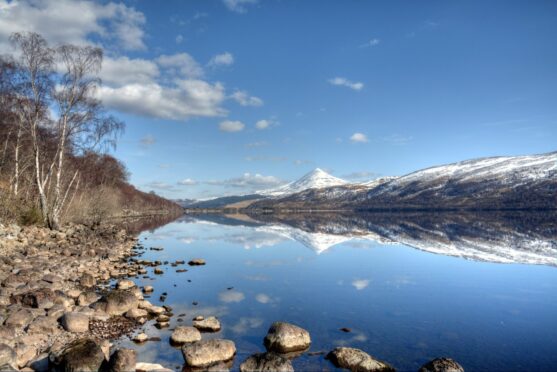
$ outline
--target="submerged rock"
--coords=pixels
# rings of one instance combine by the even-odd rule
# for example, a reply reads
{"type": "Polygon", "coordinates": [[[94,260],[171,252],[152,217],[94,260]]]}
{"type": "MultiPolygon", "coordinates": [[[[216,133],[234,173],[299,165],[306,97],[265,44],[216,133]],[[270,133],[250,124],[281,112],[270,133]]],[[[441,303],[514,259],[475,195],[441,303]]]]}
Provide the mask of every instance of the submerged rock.
{"type": "Polygon", "coordinates": [[[221,329],[221,325],[219,321],[216,317],[212,316],[211,317],[205,318],[199,319],[201,320],[196,320],[197,318],[193,320],[193,327],[194,327],[201,331],[208,332],[216,332],[220,330],[221,329]]]}
{"type": "Polygon", "coordinates": [[[201,335],[198,329],[193,327],[183,326],[177,326],[170,337],[170,342],[177,345],[194,342],[201,340],[201,335]]]}
{"type": "Polygon", "coordinates": [[[236,352],[235,343],[229,340],[219,339],[212,339],[210,340],[204,340],[191,344],[186,345],[182,347],[182,351],[186,364],[191,367],[195,367],[204,368],[222,362],[232,360],[236,352]]]}
{"type": "Polygon", "coordinates": [[[286,353],[306,350],[310,346],[311,341],[309,332],[302,328],[295,325],[283,322],[274,322],[271,326],[264,340],[264,344],[268,351],[274,351],[280,353],[286,353]]]}
{"type": "Polygon", "coordinates": [[[420,368],[419,372],[464,372],[463,367],[458,363],[452,359],[448,358],[437,358],[425,364],[420,368]]]}
{"type": "Polygon", "coordinates": [[[393,372],[396,370],[387,363],[377,360],[365,352],[359,349],[346,347],[337,347],[326,356],[335,366],[353,371],[362,372],[393,372]]]}
{"type": "Polygon", "coordinates": [[[188,265],[192,266],[196,266],[205,265],[206,263],[204,259],[198,258],[197,258],[190,260],[188,263],[188,265]]]}
{"type": "Polygon", "coordinates": [[[289,360],[277,354],[268,352],[269,353],[263,353],[255,354],[251,356],[243,362],[240,366],[240,372],[269,372],[273,371],[278,372],[293,372],[294,368],[289,360]]]}

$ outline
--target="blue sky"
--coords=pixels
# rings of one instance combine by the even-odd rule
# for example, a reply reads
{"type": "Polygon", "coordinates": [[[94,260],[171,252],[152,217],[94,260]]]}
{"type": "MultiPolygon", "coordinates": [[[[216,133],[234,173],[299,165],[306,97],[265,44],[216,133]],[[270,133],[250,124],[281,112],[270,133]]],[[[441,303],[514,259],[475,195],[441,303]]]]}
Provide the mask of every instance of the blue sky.
{"type": "Polygon", "coordinates": [[[484,156],[539,153],[557,151],[557,3],[552,1],[305,1],[285,0],[129,1],[124,3],[54,0],[17,2],[0,0],[0,50],[5,50],[8,33],[27,29],[41,32],[51,43],[68,42],[103,45],[106,53],[102,75],[105,85],[98,93],[107,107],[128,124],[115,155],[127,164],[134,185],[173,198],[203,198],[224,194],[238,194],[263,189],[297,178],[317,166],[350,180],[365,180],[384,175],[399,175],[429,166],[484,156]]]}

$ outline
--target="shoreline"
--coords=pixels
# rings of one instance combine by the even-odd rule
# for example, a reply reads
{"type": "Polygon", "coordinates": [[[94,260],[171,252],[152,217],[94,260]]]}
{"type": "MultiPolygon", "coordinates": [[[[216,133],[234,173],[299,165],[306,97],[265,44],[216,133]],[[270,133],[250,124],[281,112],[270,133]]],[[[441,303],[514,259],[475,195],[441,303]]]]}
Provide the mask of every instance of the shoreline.
{"type": "Polygon", "coordinates": [[[110,353],[110,341],[133,331],[141,324],[142,320],[124,315],[131,309],[136,309],[143,297],[139,288],[124,290],[111,288],[111,280],[137,275],[138,266],[130,264],[129,259],[135,255],[133,249],[137,243],[137,238],[129,234],[123,229],[112,225],[91,227],[80,225],[69,225],[58,231],[51,231],[45,228],[35,227],[4,226],[0,224],[0,346],[1,352],[0,369],[7,367],[15,369],[30,368],[37,371],[46,370],[54,366],[64,369],[72,358],[80,358],[74,344],[80,340],[87,339],[99,349],[108,361],[110,353]]]}

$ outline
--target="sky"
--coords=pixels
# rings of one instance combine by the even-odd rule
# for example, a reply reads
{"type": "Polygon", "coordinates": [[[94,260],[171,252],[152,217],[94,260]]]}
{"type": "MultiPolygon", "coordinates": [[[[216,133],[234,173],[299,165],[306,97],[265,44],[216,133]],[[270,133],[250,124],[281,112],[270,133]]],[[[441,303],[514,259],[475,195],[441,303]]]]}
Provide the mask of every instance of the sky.
{"type": "Polygon", "coordinates": [[[557,151],[557,1],[427,1],[237,0],[127,1],[123,2],[72,0],[14,1],[0,0],[0,53],[11,53],[8,36],[15,31],[39,31],[52,45],[63,43],[103,46],[105,53],[101,75],[104,84],[96,93],[108,110],[127,124],[114,155],[126,164],[135,187],[171,198],[203,198],[248,193],[277,186],[296,179],[317,167],[353,182],[364,181],[383,176],[401,175],[426,167],[485,156],[532,154],[557,151]]]}

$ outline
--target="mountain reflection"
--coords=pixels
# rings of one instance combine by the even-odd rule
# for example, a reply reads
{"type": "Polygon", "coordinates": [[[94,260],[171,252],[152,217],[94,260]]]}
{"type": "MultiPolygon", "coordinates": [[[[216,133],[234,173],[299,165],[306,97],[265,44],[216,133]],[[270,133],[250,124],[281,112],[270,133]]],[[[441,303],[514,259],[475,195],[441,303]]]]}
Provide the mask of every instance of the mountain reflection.
{"type": "Polygon", "coordinates": [[[250,228],[235,230],[233,239],[247,247],[257,247],[276,244],[282,240],[289,239],[297,241],[319,254],[333,246],[351,241],[357,242],[368,241],[384,244],[402,244],[428,252],[478,261],[505,263],[537,264],[557,266],[557,213],[480,212],[476,213],[385,213],[359,214],[322,213],[308,214],[297,213],[283,214],[227,215],[187,215],[181,218],[182,222],[200,222],[234,226],[242,226],[250,228]],[[265,239],[266,244],[256,241],[262,237],[265,239]]]}

